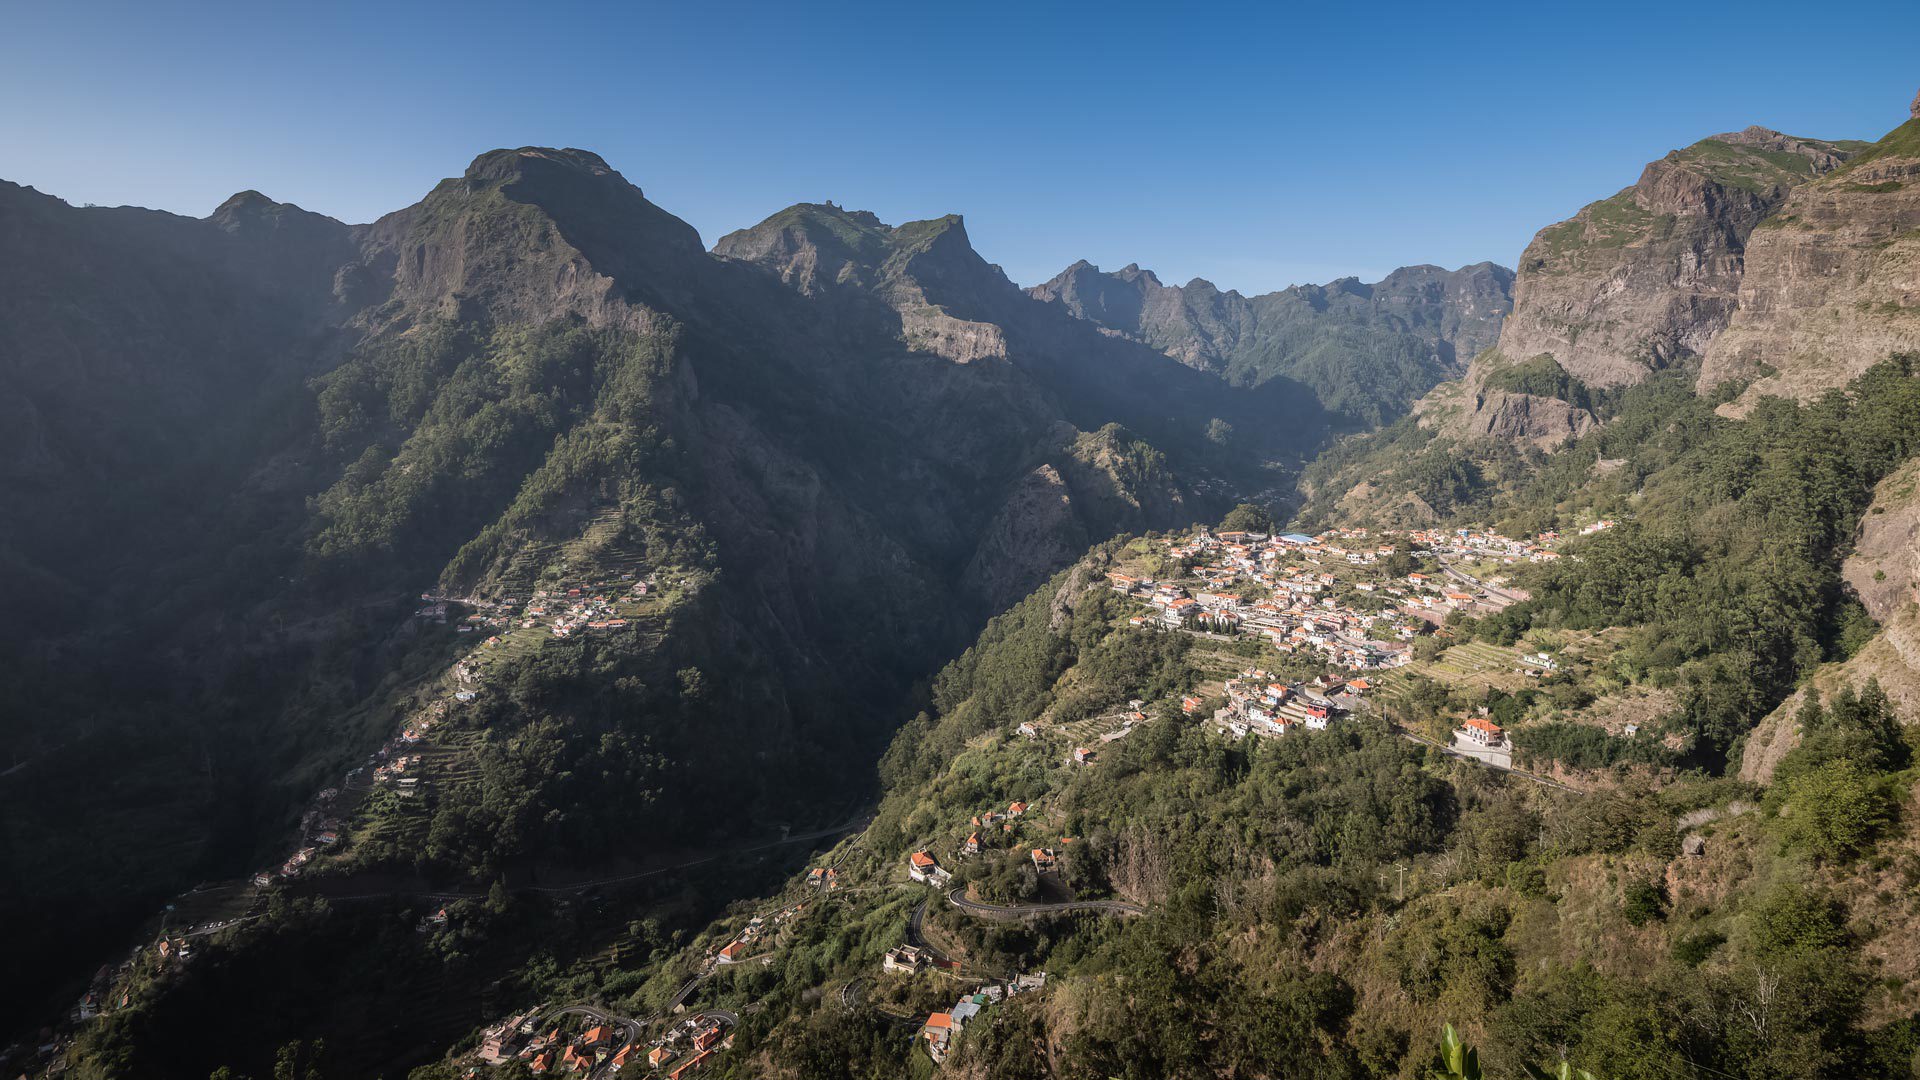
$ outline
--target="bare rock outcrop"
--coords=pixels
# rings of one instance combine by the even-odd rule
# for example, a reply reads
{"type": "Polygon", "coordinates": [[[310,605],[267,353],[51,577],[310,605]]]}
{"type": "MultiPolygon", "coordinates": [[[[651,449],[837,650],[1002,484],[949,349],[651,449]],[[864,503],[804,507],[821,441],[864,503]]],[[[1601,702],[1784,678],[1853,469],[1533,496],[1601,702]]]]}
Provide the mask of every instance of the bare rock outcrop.
{"type": "Polygon", "coordinates": [[[1799,187],[1844,165],[1850,153],[1848,146],[1751,127],[1706,139],[1648,164],[1635,184],[1539,232],[1524,252],[1514,285],[1513,311],[1502,327],[1498,346],[1476,355],[1461,383],[1438,389],[1414,409],[1423,424],[1462,438],[1503,440],[1550,450],[1593,429],[1597,420],[1578,395],[1520,392],[1500,380],[1501,371],[1544,358],[1581,388],[1605,389],[1635,384],[1655,371],[1702,357],[1734,316],[1751,234],[1799,187]]]}
{"type": "Polygon", "coordinates": [[[1573,376],[1593,387],[1635,384],[1652,371],[1703,353],[1734,311],[1749,235],[1796,187],[1841,165],[1847,152],[1835,143],[1793,137],[1755,126],[1742,131],[1716,135],[1648,164],[1636,184],[1582,209],[1573,218],[1540,231],[1524,253],[1515,287],[1515,307],[1501,334],[1500,352],[1518,358],[1550,354],[1573,376]]]}
{"type": "Polygon", "coordinates": [[[1916,117],[1861,152],[1842,168],[1794,190],[1776,213],[1752,233],[1732,323],[1708,350],[1698,383],[1703,394],[1730,380],[1754,380],[1737,408],[1744,408],[1763,393],[1806,399],[1847,382],[1893,353],[1920,349],[1920,119],[1916,117]]]}
{"type": "Polygon", "coordinates": [[[1590,411],[1560,399],[1536,395],[1495,391],[1475,394],[1473,409],[1465,415],[1465,430],[1470,436],[1531,445],[1547,451],[1590,432],[1598,424],[1590,411]]]}
{"type": "MultiPolygon", "coordinates": [[[[1824,665],[1816,671],[1808,686],[1828,698],[1845,686],[1860,687],[1870,679],[1877,680],[1904,717],[1920,709],[1920,593],[1915,592],[1920,580],[1920,460],[1902,466],[1878,485],[1873,503],[1863,517],[1854,550],[1841,568],[1845,581],[1883,628],[1863,649],[1843,662],[1824,665]]],[[[1792,695],[1764,719],[1749,736],[1741,759],[1740,776],[1752,782],[1768,782],[1781,758],[1800,742],[1794,718],[1807,694],[1804,689],[1792,695]]]]}

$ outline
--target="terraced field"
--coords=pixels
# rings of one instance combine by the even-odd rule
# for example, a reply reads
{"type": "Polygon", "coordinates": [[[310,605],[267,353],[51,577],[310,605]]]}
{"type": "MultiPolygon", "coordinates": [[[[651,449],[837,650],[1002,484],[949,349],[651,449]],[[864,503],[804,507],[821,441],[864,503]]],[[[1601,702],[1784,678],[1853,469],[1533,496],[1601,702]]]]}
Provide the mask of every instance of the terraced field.
{"type": "Polygon", "coordinates": [[[1076,746],[1096,746],[1101,735],[1121,728],[1126,722],[1126,710],[1110,711],[1063,726],[1055,729],[1065,734],[1076,746]]]}
{"type": "Polygon", "coordinates": [[[1374,688],[1374,698],[1394,705],[1405,699],[1411,679],[1423,677],[1443,682],[1455,687],[1494,687],[1510,690],[1526,685],[1532,681],[1515,669],[1522,667],[1519,648],[1497,646],[1482,642],[1468,642],[1451,648],[1433,661],[1417,661],[1401,668],[1367,677],[1374,688]]]}

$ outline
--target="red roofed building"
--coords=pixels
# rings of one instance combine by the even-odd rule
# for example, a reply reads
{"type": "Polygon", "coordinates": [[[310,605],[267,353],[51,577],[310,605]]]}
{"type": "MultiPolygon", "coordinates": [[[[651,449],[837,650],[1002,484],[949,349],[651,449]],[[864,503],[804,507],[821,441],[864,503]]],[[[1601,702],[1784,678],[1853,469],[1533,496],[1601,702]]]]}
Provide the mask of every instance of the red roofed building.
{"type": "Polygon", "coordinates": [[[1492,747],[1500,747],[1506,745],[1506,738],[1503,730],[1499,725],[1480,717],[1467,719],[1460,733],[1467,739],[1480,745],[1492,747]]]}
{"type": "Polygon", "coordinates": [[[676,1068],[670,1074],[670,1080],[678,1080],[688,1073],[702,1067],[714,1054],[714,1050],[705,1050],[699,1052],[676,1068]]]}
{"type": "Polygon", "coordinates": [[[943,1059],[951,1046],[953,1030],[953,1020],[951,1014],[942,1011],[931,1014],[923,1026],[922,1035],[926,1040],[931,1054],[937,1062],[943,1059]]]}

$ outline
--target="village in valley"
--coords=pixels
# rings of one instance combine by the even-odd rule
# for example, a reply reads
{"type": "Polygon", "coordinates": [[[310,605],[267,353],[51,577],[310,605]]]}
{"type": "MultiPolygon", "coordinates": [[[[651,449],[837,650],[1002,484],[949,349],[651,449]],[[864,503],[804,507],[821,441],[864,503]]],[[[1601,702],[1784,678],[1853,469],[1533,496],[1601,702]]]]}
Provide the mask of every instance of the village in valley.
{"type": "MultiPolygon", "coordinates": [[[[1506,582],[1505,568],[1559,559],[1557,532],[1522,540],[1473,529],[1391,532],[1341,528],[1318,535],[1199,529],[1190,535],[1135,541],[1107,577],[1111,589],[1142,605],[1128,625],[1141,632],[1180,632],[1221,643],[1257,642],[1270,648],[1273,665],[1311,676],[1285,678],[1256,663],[1182,698],[1181,713],[1201,717],[1234,738],[1282,736],[1294,730],[1320,730],[1360,707],[1376,689],[1403,681],[1422,638],[1448,639],[1450,616],[1471,617],[1497,612],[1527,596],[1506,582]]],[[[1454,734],[1453,749],[1503,765],[1510,745],[1505,731],[1485,717],[1465,717],[1454,734]]],[[[1499,656],[1496,649],[1481,662],[1535,680],[1556,670],[1559,662],[1546,651],[1499,656]]],[[[1603,519],[1580,530],[1585,536],[1614,526],[1603,519]]],[[[1132,703],[1130,719],[1138,723],[1140,703],[1132,703]]]]}
{"type": "MultiPolygon", "coordinates": [[[[1554,533],[1523,541],[1476,530],[1302,534],[1198,529],[1186,536],[1135,538],[1118,551],[1104,585],[1134,606],[1117,633],[1187,634],[1211,656],[1217,675],[1164,702],[1132,698],[1073,723],[1027,722],[1007,736],[1054,768],[1098,769],[1105,750],[1157,716],[1175,716],[1237,741],[1326,729],[1363,710],[1385,711],[1406,672],[1453,663],[1464,677],[1537,680],[1559,664],[1547,651],[1508,650],[1470,659],[1420,659],[1419,641],[1448,636],[1449,615],[1487,615],[1526,597],[1506,582],[1507,567],[1560,558],[1554,533]]],[[[1046,988],[1046,973],[987,971],[942,947],[924,917],[930,905],[972,920],[1016,920],[1077,910],[1122,918],[1145,910],[1121,899],[1077,899],[1063,883],[1063,862],[1076,842],[1043,807],[1016,799],[953,823],[948,841],[908,852],[882,881],[835,863],[813,867],[796,886],[802,894],[752,916],[705,949],[662,1015],[630,1018],[587,1004],[530,1007],[488,1026],[472,1051],[467,1077],[516,1061],[533,1074],[649,1074],[679,1080],[703,1069],[730,1046],[739,1015],[717,1008],[687,1011],[695,992],[731,969],[774,963],[786,934],[821,904],[918,885],[930,890],[876,966],[879,978],[937,978],[951,1002],[911,1015],[900,1003],[943,992],[921,985],[917,997],[875,993],[858,979],[840,991],[848,1006],[874,1009],[915,1035],[935,1065],[950,1057],[969,1024],[1002,1002],[1046,988]],[[1017,858],[1046,896],[1031,904],[992,904],[954,876],[958,865],[993,856],[1017,858]]],[[[633,572],[528,588],[526,597],[455,598],[423,593],[413,620],[471,639],[439,677],[427,683],[391,737],[335,784],[318,791],[299,822],[299,841],[284,859],[251,875],[251,895],[228,886],[183,898],[158,939],[97,979],[71,1018],[80,1023],[127,1001],[119,986],[141,960],[161,971],[193,962],[196,939],[260,918],[264,901],[339,857],[349,866],[355,837],[386,828],[439,782],[460,779],[461,712],[479,698],[499,657],[581,635],[633,633],[662,606],[660,579],[633,572]]],[[[1459,717],[1448,751],[1498,767],[1511,767],[1509,734],[1483,714],[1459,717]]],[[[418,922],[421,933],[437,932],[456,916],[438,902],[418,922]]]]}

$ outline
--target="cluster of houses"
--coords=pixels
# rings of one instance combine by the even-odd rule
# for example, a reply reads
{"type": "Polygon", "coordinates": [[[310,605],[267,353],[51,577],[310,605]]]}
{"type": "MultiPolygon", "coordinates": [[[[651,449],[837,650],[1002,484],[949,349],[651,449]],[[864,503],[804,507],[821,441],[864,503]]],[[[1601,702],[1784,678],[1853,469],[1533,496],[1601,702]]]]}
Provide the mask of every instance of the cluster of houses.
{"type": "MultiPolygon", "coordinates": [[[[525,604],[513,597],[455,599],[425,591],[414,618],[443,625],[449,621],[456,605],[471,612],[456,621],[460,633],[495,631],[482,645],[493,648],[516,629],[548,629],[552,637],[567,637],[580,630],[596,631],[619,629],[628,623],[615,612],[616,596],[636,600],[649,595],[655,584],[628,572],[620,581],[537,590],[525,604]]],[[[368,773],[372,785],[389,785],[401,798],[417,798],[426,784],[418,771],[423,756],[414,750],[447,717],[450,704],[465,704],[476,699],[486,673],[479,656],[471,655],[458,660],[451,669],[455,690],[451,700],[435,701],[407,718],[398,734],[374,751],[364,764],[348,773],[347,784],[368,773]]],[[[332,786],[321,792],[302,820],[302,846],[282,864],[253,874],[254,885],[265,887],[279,877],[295,877],[315,855],[315,849],[338,843],[344,825],[331,809],[341,790],[332,786]]]]}
{"type": "Polygon", "coordinates": [[[629,1035],[630,1026],[597,1020],[577,1035],[568,1036],[557,1023],[542,1034],[541,1009],[536,1008],[498,1023],[484,1031],[476,1056],[483,1064],[497,1066],[513,1061],[521,1061],[535,1075],[571,1073],[613,1075],[636,1066],[677,1080],[703,1067],[727,1045],[727,1026],[720,1017],[704,1013],[678,1024],[648,1049],[629,1035]]]}
{"type": "Polygon", "coordinates": [[[751,955],[755,945],[804,912],[806,908],[805,902],[799,902],[780,908],[770,917],[755,915],[742,930],[741,934],[715,953],[711,961],[717,965],[737,963],[751,955]]]}
{"type": "MultiPolygon", "coordinates": [[[[983,836],[997,827],[1004,833],[1014,833],[1017,820],[1023,818],[1031,808],[1025,801],[1013,800],[1004,811],[991,809],[970,817],[970,831],[959,846],[959,854],[964,857],[978,855],[988,846],[983,836]]],[[[918,850],[908,855],[908,873],[911,880],[939,887],[948,884],[952,875],[930,851],[918,850]]]]}
{"type": "Polygon", "coordinates": [[[1316,652],[1338,666],[1360,669],[1400,667],[1411,659],[1410,640],[1418,633],[1413,623],[1402,619],[1393,641],[1377,640],[1369,633],[1381,616],[1323,596],[1339,580],[1331,573],[1276,561],[1277,549],[1224,542],[1204,533],[1190,541],[1175,542],[1172,552],[1177,558],[1202,553],[1215,561],[1194,568],[1200,584],[1192,585],[1142,578],[1118,572],[1108,574],[1111,588],[1148,605],[1154,613],[1130,618],[1131,625],[1144,629],[1177,629],[1218,634],[1260,636],[1282,653],[1316,652]],[[1241,581],[1258,586],[1267,595],[1250,601],[1237,589],[1241,581]]]}
{"type": "Polygon", "coordinates": [[[635,1047],[622,1030],[605,1023],[594,1024],[575,1037],[567,1037],[558,1025],[543,1034],[535,1034],[538,1022],[538,1013],[530,1013],[487,1030],[477,1056],[487,1064],[496,1065],[517,1059],[525,1062],[529,1071],[537,1075],[552,1073],[591,1073],[605,1063],[611,1071],[618,1071],[633,1059],[635,1047]]]}
{"type": "MultiPolygon", "coordinates": [[[[1495,559],[1504,562],[1531,561],[1536,562],[1556,560],[1561,556],[1553,547],[1560,539],[1560,534],[1551,530],[1529,540],[1511,538],[1492,531],[1462,528],[1451,530],[1415,530],[1406,534],[1411,544],[1437,556],[1495,559]]],[[[1582,536],[1612,526],[1612,521],[1582,529],[1582,536]]]]}
{"type": "Polygon", "coordinates": [[[937,1063],[943,1062],[951,1052],[959,1035],[970,1021],[991,1005],[1020,994],[1033,992],[1044,988],[1047,977],[1045,972],[1017,976],[1009,982],[987,986],[963,996],[948,1011],[932,1013],[922,1026],[921,1033],[931,1058],[937,1063]]]}
{"type": "Polygon", "coordinates": [[[669,1080],[678,1080],[705,1067],[713,1058],[732,1044],[726,1025],[719,1017],[709,1014],[701,1014],[683,1021],[668,1032],[666,1038],[648,1052],[646,1060],[651,1070],[664,1071],[669,1080]]]}
{"type": "Polygon", "coordinates": [[[1281,653],[1315,652],[1331,664],[1356,671],[1398,667],[1411,661],[1411,642],[1427,625],[1442,622],[1448,610],[1497,609],[1509,602],[1504,595],[1478,595],[1466,581],[1416,572],[1403,576],[1335,574],[1334,567],[1371,567],[1394,555],[1402,538],[1415,550],[1442,558],[1461,557],[1538,561],[1556,558],[1554,533],[1523,541],[1482,530],[1422,530],[1372,535],[1366,530],[1334,530],[1319,536],[1202,530],[1191,537],[1164,539],[1167,557],[1191,568],[1191,576],[1170,582],[1115,571],[1108,575],[1110,587],[1153,609],[1129,620],[1135,627],[1263,637],[1281,653]],[[1332,595],[1344,579],[1360,596],[1344,602],[1332,595]]]}
{"type": "Polygon", "coordinates": [[[990,810],[972,817],[970,824],[972,829],[960,848],[964,855],[979,855],[983,846],[981,832],[999,826],[1002,832],[1011,833],[1015,828],[1015,820],[1023,817],[1029,808],[1027,803],[1016,800],[1011,802],[1005,812],[990,810]]]}
{"type": "MultiPolygon", "coordinates": [[[[1213,721],[1219,728],[1238,739],[1250,735],[1277,737],[1298,729],[1323,730],[1355,708],[1371,687],[1364,679],[1322,675],[1311,680],[1288,683],[1276,681],[1268,672],[1254,667],[1225,682],[1227,705],[1215,711],[1213,721]]],[[[1187,696],[1181,705],[1190,714],[1205,704],[1196,696],[1187,696]]]]}
{"type": "MultiPolygon", "coordinates": [[[[532,629],[545,625],[553,637],[564,638],[583,630],[596,632],[617,630],[625,627],[628,621],[616,611],[616,590],[604,585],[586,589],[575,587],[549,593],[544,590],[537,591],[523,613],[519,624],[522,629],[532,629]]],[[[645,595],[650,585],[644,582],[635,582],[629,588],[629,595],[635,598],[645,595]]]]}

